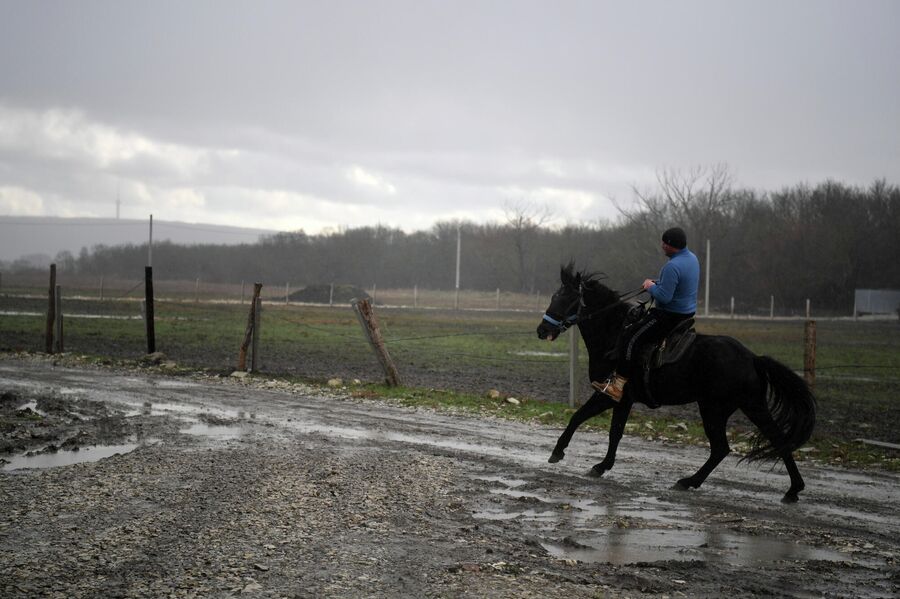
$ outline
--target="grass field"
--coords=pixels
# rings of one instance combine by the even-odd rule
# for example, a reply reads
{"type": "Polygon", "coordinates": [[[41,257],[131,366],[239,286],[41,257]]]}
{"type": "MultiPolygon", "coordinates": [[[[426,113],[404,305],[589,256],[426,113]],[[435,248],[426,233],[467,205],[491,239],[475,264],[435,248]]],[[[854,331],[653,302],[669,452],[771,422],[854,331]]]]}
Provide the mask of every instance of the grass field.
{"type": "MultiPolygon", "coordinates": [[[[382,375],[350,306],[310,306],[271,301],[264,304],[261,330],[260,375],[323,382],[335,377],[362,382],[348,385],[356,395],[387,397],[400,403],[444,407],[507,417],[530,419],[561,427],[572,412],[564,403],[568,396],[568,338],[552,343],[540,342],[534,332],[540,317],[539,309],[514,311],[376,308],[382,331],[406,387],[392,390],[380,385],[382,375]],[[497,400],[486,397],[491,388],[500,392],[497,400]],[[522,403],[513,406],[504,399],[513,395],[522,403]]],[[[842,463],[852,467],[876,466],[900,470],[900,451],[864,444],[856,439],[900,443],[900,322],[888,321],[819,320],[815,393],[820,403],[817,430],[801,457],[842,463]]],[[[247,321],[248,304],[182,299],[155,302],[156,347],[183,368],[228,373],[234,368],[247,321]]],[[[147,351],[146,330],[140,315],[140,302],[131,299],[64,301],[65,351],[102,360],[138,360],[147,351]]],[[[756,353],[770,355],[799,371],[803,366],[803,322],[798,320],[700,319],[698,332],[734,336],[756,353]]],[[[36,293],[32,296],[0,295],[0,351],[44,351],[47,300],[36,293]]],[[[695,406],[655,410],[636,409],[629,424],[629,434],[690,443],[706,443],[695,406]]],[[[578,398],[586,399],[590,392],[586,375],[587,355],[580,351],[578,398]]],[[[740,452],[749,429],[739,417],[734,419],[732,446],[740,452]]],[[[460,304],[489,303],[488,296],[463,298],[460,304]]],[[[606,428],[609,416],[595,419],[591,426],[606,428]]]]}

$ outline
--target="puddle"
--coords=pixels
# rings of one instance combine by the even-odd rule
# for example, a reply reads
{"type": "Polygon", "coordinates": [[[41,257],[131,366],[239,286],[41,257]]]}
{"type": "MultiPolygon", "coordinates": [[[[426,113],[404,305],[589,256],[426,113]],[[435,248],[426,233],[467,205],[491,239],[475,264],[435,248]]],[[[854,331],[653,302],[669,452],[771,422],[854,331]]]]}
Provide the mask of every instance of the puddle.
{"type": "Polygon", "coordinates": [[[163,389],[184,389],[201,387],[198,383],[186,381],[164,379],[152,381],[153,386],[163,389]]]}
{"type": "MultiPolygon", "coordinates": [[[[241,411],[197,406],[166,402],[144,402],[139,405],[131,403],[128,404],[132,409],[126,412],[126,416],[148,415],[157,416],[161,416],[184,415],[196,417],[205,415],[223,419],[231,420],[243,418],[245,414],[241,411]]],[[[250,418],[255,417],[251,413],[250,418]]]]}
{"type": "Polygon", "coordinates": [[[513,352],[508,352],[512,355],[524,357],[542,357],[565,358],[569,357],[569,353],[559,352],[535,351],[517,351],[513,352]]]}
{"type": "Polygon", "coordinates": [[[26,469],[38,469],[58,467],[87,462],[94,462],[118,454],[127,454],[142,445],[138,443],[131,443],[127,444],[99,446],[90,446],[82,447],[78,451],[66,450],[60,450],[54,453],[45,453],[29,456],[23,454],[12,457],[8,463],[3,465],[3,471],[26,469]]]}
{"type": "Polygon", "coordinates": [[[749,566],[764,562],[783,561],[810,561],[814,560],[843,561],[846,557],[835,551],[820,549],[768,537],[753,537],[720,532],[664,529],[611,529],[606,533],[575,539],[567,538],[562,541],[540,543],[551,556],[561,559],[571,559],[592,563],[608,563],[618,565],[669,560],[682,561],[696,560],[707,561],[721,561],[740,566],[749,566]]]}
{"type": "Polygon", "coordinates": [[[575,499],[559,497],[551,497],[537,493],[516,490],[514,487],[489,490],[491,494],[509,497],[515,500],[532,503],[538,502],[552,509],[541,511],[535,509],[511,510],[509,504],[504,507],[490,508],[473,513],[474,517],[489,520],[506,520],[520,518],[542,522],[567,523],[578,526],[585,526],[590,521],[597,518],[630,518],[672,527],[688,525],[696,520],[695,515],[688,509],[650,497],[639,496],[628,502],[600,503],[592,499],[575,499]]]}
{"type": "Polygon", "coordinates": [[[242,426],[238,425],[213,425],[197,422],[187,428],[179,430],[179,433],[200,436],[213,437],[219,439],[233,439],[240,438],[243,434],[244,430],[242,426]]]}
{"type": "Polygon", "coordinates": [[[298,421],[294,420],[289,422],[282,422],[287,428],[303,433],[315,433],[344,438],[359,440],[393,441],[415,445],[434,447],[461,452],[505,458],[516,457],[522,463],[533,463],[543,466],[546,460],[543,455],[532,451],[522,452],[507,448],[468,442],[454,439],[422,435],[417,435],[387,431],[347,427],[298,421]]]}
{"type": "Polygon", "coordinates": [[[524,485],[528,483],[528,481],[521,479],[510,479],[499,476],[474,476],[473,479],[483,481],[500,483],[509,488],[516,488],[524,485]]]}

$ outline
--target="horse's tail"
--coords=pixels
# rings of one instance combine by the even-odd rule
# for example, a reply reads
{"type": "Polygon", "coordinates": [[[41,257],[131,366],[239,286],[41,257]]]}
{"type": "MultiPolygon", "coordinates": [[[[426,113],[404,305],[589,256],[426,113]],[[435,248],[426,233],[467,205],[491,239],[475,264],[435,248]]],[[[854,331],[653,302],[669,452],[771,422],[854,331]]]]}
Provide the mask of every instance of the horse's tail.
{"type": "Polygon", "coordinates": [[[777,458],[785,452],[791,452],[799,448],[809,440],[815,425],[817,404],[815,398],[805,381],[785,365],[768,356],[755,356],[754,361],[755,369],[762,380],[766,383],[764,399],[775,424],[775,431],[758,431],[751,440],[751,448],[744,459],[751,461],[777,458]]]}

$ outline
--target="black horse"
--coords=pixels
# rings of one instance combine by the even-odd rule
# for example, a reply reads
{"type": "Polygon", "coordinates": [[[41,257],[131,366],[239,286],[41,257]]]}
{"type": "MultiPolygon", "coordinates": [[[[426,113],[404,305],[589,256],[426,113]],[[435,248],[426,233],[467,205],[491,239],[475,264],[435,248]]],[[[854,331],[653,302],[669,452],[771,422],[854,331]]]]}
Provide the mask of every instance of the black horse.
{"type": "MultiPolygon", "coordinates": [[[[697,402],[710,447],[710,456],[695,474],[676,482],[677,489],[699,488],[711,472],[731,452],[726,435],[727,419],[739,408],[758,429],[753,438],[747,460],[783,459],[792,484],[781,501],[794,503],[805,486],[792,454],[808,440],[815,426],[816,401],[804,380],[786,366],[768,356],[757,356],[733,338],[722,336],[698,335],[682,359],[653,371],[649,383],[652,396],[660,405],[678,405],[697,402]]],[[[610,351],[614,349],[631,307],[619,295],[602,284],[595,275],[574,271],[574,264],[561,268],[562,285],[555,293],[537,330],[538,338],[553,340],[570,326],[578,325],[589,354],[589,373],[592,381],[604,381],[616,366],[610,351]]],[[[592,476],[601,476],[613,467],[617,448],[634,402],[646,403],[634,384],[642,385],[641,377],[635,377],[626,385],[623,399],[618,403],[598,391],[575,413],[559,438],[550,458],[551,463],[561,460],[574,432],[584,421],[609,409],[613,410],[607,456],[590,470],[592,476]]]]}

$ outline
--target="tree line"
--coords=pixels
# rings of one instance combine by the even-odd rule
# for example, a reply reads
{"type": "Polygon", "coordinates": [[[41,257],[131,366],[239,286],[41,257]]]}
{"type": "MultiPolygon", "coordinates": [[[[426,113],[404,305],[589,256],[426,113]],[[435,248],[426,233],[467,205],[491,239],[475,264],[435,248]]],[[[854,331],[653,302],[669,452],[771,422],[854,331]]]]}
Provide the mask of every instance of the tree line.
{"type": "MultiPolygon", "coordinates": [[[[816,185],[798,184],[772,193],[734,187],[728,168],[720,165],[683,171],[660,171],[652,191],[634,190],[636,201],[615,222],[544,227],[550,208],[524,203],[508,206],[505,222],[482,224],[464,221],[440,222],[429,230],[409,233],[380,225],[352,229],[333,234],[280,233],[245,245],[178,245],[166,242],[153,244],[154,275],[161,279],[228,283],[258,281],[274,286],[290,282],[292,287],[332,282],[362,287],[452,289],[455,285],[457,234],[461,241],[460,285],[463,289],[516,291],[550,293],[558,286],[559,266],[574,260],[578,268],[606,275],[609,286],[624,291],[638,287],[644,278],[653,277],[666,261],[660,250],[660,232],[674,224],[686,229],[690,247],[710,271],[710,308],[723,309],[733,296],[740,312],[767,312],[773,295],[781,312],[801,311],[809,297],[818,308],[850,314],[855,288],[900,289],[900,188],[881,179],[864,188],[827,180],[816,185]],[[711,261],[706,265],[706,239],[711,245],[711,261]]],[[[87,274],[137,278],[147,259],[147,244],[83,248],[78,256],[58,256],[59,268],[87,274]]]]}

